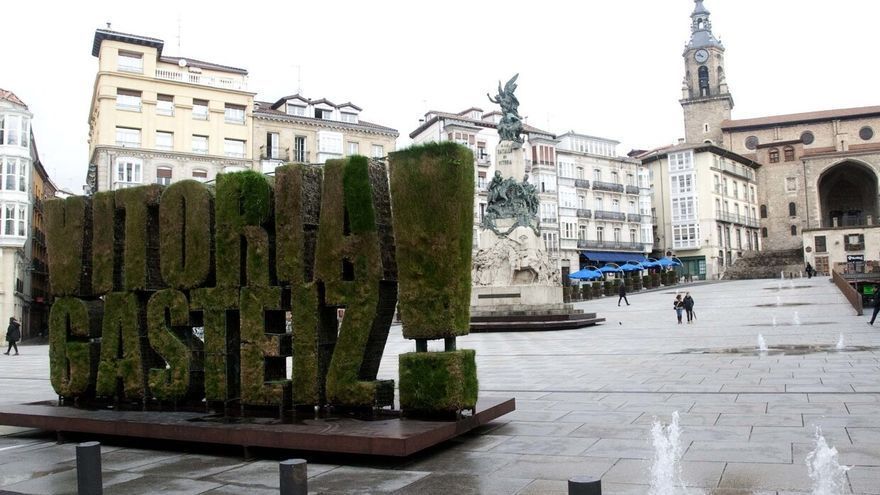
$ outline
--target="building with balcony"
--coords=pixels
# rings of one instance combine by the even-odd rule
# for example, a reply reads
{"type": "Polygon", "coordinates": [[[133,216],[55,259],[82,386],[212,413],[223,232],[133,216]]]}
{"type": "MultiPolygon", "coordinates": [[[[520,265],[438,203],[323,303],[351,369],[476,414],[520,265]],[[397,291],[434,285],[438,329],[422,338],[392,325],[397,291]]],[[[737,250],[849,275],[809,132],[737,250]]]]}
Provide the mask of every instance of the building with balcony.
{"type": "Polygon", "coordinates": [[[89,168],[87,184],[91,191],[104,191],[151,183],[167,184],[182,179],[212,180],[218,172],[253,169],[253,94],[247,90],[247,70],[189,58],[163,55],[164,42],[158,39],[99,29],[95,32],[92,55],[99,59],[89,116],[89,168]]]}
{"type": "Polygon", "coordinates": [[[638,160],[617,155],[618,141],[575,133],[571,131],[558,136],[559,143],[556,149],[558,164],[558,182],[561,258],[576,270],[583,266],[600,265],[606,262],[624,263],[630,260],[642,259],[651,252],[653,241],[651,219],[652,207],[647,170],[638,160]]]}
{"type": "Polygon", "coordinates": [[[0,343],[5,333],[9,317],[14,316],[21,324],[24,332],[29,322],[30,296],[30,279],[31,217],[32,192],[31,179],[35,153],[31,131],[31,120],[33,116],[26,104],[10,91],[0,89],[0,216],[0,292],[0,343]]]}
{"type": "Polygon", "coordinates": [[[271,172],[279,165],[286,162],[307,163],[323,163],[327,160],[352,155],[360,155],[382,158],[395,149],[396,138],[400,135],[397,130],[360,119],[362,108],[350,102],[335,104],[325,99],[312,100],[297,94],[278,99],[274,102],[255,101],[254,112],[254,138],[251,152],[263,172],[271,172]]]}
{"type": "MultiPolygon", "coordinates": [[[[479,246],[480,226],[487,206],[487,188],[496,168],[495,151],[500,141],[497,125],[501,118],[501,112],[485,112],[476,106],[457,113],[436,111],[427,112],[417,128],[409,134],[415,144],[434,142],[453,141],[470,148],[474,155],[475,198],[474,215],[474,247],[479,246]]],[[[523,145],[526,157],[526,168],[529,172],[529,182],[535,185],[540,200],[539,213],[541,235],[548,253],[557,263],[565,280],[567,274],[578,269],[576,265],[560,258],[560,220],[558,211],[557,159],[556,152],[557,140],[553,134],[526,124],[523,129],[523,145]]]]}
{"type": "Polygon", "coordinates": [[[31,149],[33,164],[31,175],[32,179],[32,221],[28,270],[30,275],[30,308],[28,325],[22,327],[23,338],[29,338],[48,333],[48,325],[49,307],[52,301],[49,280],[47,250],[44,217],[44,202],[48,199],[55,198],[59,190],[49,176],[39,157],[35,141],[32,140],[31,149]]]}
{"type": "Polygon", "coordinates": [[[710,143],[696,144],[682,144],[645,152],[637,158],[648,168],[655,216],[654,249],[659,255],[673,254],[683,262],[682,273],[701,279],[716,279],[734,262],[748,252],[761,250],[758,210],[759,189],[755,174],[760,166],[757,162],[710,143]]]}

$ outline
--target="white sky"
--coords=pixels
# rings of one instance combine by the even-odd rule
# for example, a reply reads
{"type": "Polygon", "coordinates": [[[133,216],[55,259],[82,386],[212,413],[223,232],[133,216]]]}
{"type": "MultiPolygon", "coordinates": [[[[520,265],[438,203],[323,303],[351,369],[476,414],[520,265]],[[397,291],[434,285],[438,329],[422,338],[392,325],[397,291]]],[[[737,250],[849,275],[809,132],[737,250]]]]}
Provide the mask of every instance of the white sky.
{"type": "MultiPolygon", "coordinates": [[[[102,1],[51,2],[36,0],[4,2],[2,25],[4,48],[0,64],[0,87],[15,92],[35,114],[33,127],[41,157],[54,181],[78,194],[85,179],[88,156],[88,110],[98,60],[90,55],[94,30],[110,21],[114,30],[164,39],[166,53],[249,69],[250,87],[257,99],[270,101],[296,92],[299,66],[304,96],[340,102],[351,101],[363,108],[362,118],[400,130],[399,147],[408,143],[408,136],[427,109],[461,111],[468,107],[493,108],[484,95],[495,90],[498,81],[519,72],[520,111],[533,125],[559,134],[568,130],[620,140],[619,153],[671,143],[684,134],[679,99],[684,68],[681,54],[690,34],[691,0],[542,1],[448,0],[435,2],[330,0],[273,2],[220,0],[211,2],[153,0],[148,2],[102,1]],[[178,17],[182,35],[178,50],[178,17]]],[[[879,2],[872,0],[837,0],[833,2],[794,0],[706,0],[715,33],[726,46],[726,76],[735,101],[734,118],[880,104],[877,65],[879,2]]]]}

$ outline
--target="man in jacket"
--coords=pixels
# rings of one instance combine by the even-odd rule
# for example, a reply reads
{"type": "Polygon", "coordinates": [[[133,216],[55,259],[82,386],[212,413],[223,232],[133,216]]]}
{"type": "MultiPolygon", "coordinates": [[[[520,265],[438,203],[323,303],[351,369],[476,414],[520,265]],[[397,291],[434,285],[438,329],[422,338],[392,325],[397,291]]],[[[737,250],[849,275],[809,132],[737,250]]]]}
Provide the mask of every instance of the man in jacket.
{"type": "Polygon", "coordinates": [[[626,293],[625,280],[620,280],[619,289],[618,293],[619,293],[618,307],[620,304],[621,300],[625,301],[627,306],[630,305],[626,296],[626,293]]]}
{"type": "Polygon", "coordinates": [[[6,333],[6,339],[9,344],[7,351],[3,354],[8,355],[13,348],[15,349],[15,355],[19,354],[16,342],[21,339],[20,323],[14,317],[10,317],[9,324],[6,333]]]}

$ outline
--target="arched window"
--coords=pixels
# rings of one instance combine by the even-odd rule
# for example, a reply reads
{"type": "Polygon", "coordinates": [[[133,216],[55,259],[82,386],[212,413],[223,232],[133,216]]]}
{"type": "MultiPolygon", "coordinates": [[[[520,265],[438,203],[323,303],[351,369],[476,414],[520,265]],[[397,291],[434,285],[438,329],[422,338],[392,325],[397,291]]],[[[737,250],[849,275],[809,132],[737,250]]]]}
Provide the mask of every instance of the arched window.
{"type": "Polygon", "coordinates": [[[796,205],[794,202],[790,202],[788,206],[789,212],[789,216],[794,217],[797,215],[796,212],[796,205]]]}
{"type": "Polygon", "coordinates": [[[768,236],[768,231],[766,227],[764,227],[761,229],[761,233],[762,237],[767,238],[768,236]]]}
{"type": "Polygon", "coordinates": [[[790,229],[791,230],[791,234],[792,236],[796,236],[797,234],[797,226],[793,225],[792,225],[790,229]]]}
{"type": "Polygon", "coordinates": [[[698,73],[700,92],[700,96],[706,97],[710,95],[709,81],[709,72],[707,66],[702,66],[698,68],[698,73]]]}
{"type": "Polygon", "coordinates": [[[791,146],[787,146],[783,148],[784,156],[784,160],[785,162],[794,161],[795,159],[794,153],[795,151],[793,147],[791,146]]]}
{"type": "Polygon", "coordinates": [[[765,205],[761,205],[760,208],[760,216],[763,220],[764,219],[768,217],[767,206],[765,205]]]}
{"type": "Polygon", "coordinates": [[[769,162],[772,163],[778,163],[779,161],[779,149],[777,148],[771,148],[769,151],[769,162]]]}

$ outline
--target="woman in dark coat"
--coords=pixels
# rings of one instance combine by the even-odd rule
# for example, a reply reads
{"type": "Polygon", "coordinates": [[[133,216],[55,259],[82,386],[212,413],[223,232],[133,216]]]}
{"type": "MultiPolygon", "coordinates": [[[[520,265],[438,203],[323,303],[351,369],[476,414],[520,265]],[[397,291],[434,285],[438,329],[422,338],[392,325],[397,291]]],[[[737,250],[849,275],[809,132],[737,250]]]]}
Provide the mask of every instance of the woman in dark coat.
{"type": "Polygon", "coordinates": [[[694,301],[688,292],[685,296],[682,303],[687,315],[687,321],[689,324],[693,322],[694,318],[693,309],[694,305],[694,301]]]}
{"type": "Polygon", "coordinates": [[[19,354],[16,342],[20,340],[21,338],[20,324],[14,317],[10,317],[9,324],[6,333],[6,339],[9,343],[8,350],[3,354],[8,355],[13,348],[15,349],[15,355],[19,354]]]}

